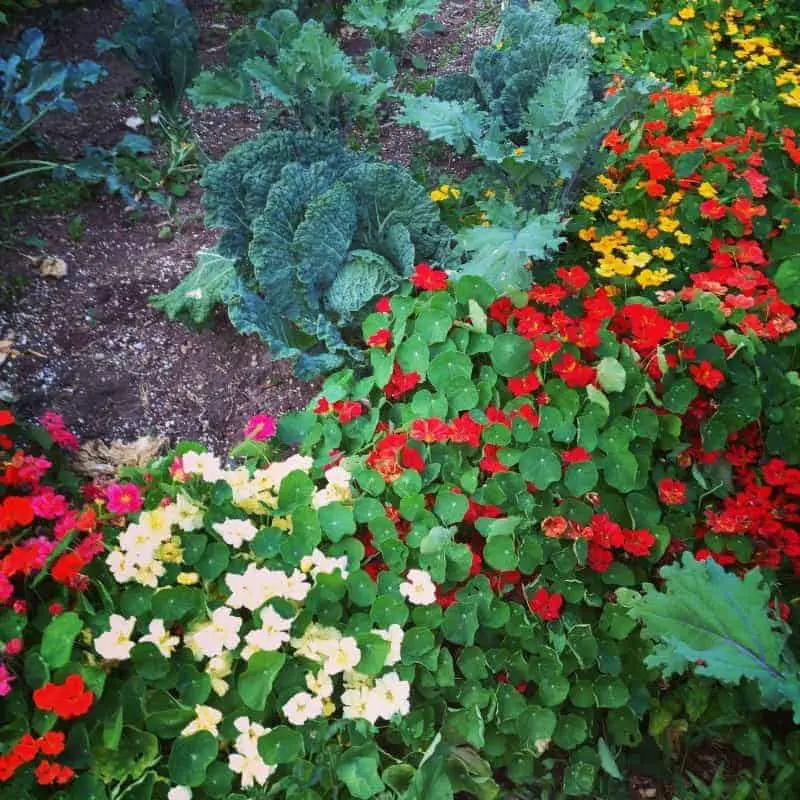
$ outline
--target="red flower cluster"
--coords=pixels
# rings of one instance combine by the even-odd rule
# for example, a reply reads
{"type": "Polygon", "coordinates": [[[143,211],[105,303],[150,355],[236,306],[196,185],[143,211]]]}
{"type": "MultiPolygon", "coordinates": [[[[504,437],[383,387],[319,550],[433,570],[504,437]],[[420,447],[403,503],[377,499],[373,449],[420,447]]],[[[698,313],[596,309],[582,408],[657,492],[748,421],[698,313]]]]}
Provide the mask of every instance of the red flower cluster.
{"type": "Polygon", "coordinates": [[[532,597],[528,599],[528,605],[531,611],[541,619],[546,622],[557,620],[560,616],[564,600],[563,595],[549,592],[546,588],[542,587],[536,591],[532,597]]]}
{"type": "MultiPolygon", "coordinates": [[[[52,731],[37,739],[26,733],[9,752],[0,755],[0,782],[8,782],[20,768],[34,761],[38,755],[54,757],[59,755],[63,752],[65,745],[65,734],[52,731]]],[[[40,785],[55,783],[64,784],[69,782],[75,773],[69,768],[43,759],[37,767],[35,774],[40,785]]]]}
{"type": "Polygon", "coordinates": [[[354,420],[363,414],[364,408],[360,402],[354,401],[338,401],[332,404],[324,397],[321,397],[314,409],[314,413],[321,415],[335,413],[340,423],[345,424],[354,420]]]}
{"type": "Polygon", "coordinates": [[[410,469],[421,471],[425,469],[425,462],[419,451],[408,445],[408,436],[404,433],[390,433],[379,440],[366,460],[367,465],[379,472],[387,483],[398,479],[405,469],[410,469]]]}
{"type": "Polygon", "coordinates": [[[448,278],[445,272],[431,268],[427,263],[420,263],[416,267],[411,279],[411,283],[416,287],[422,290],[431,291],[435,291],[446,290],[448,283],[448,278]]]}
{"type": "Polygon", "coordinates": [[[62,684],[48,683],[33,692],[33,700],[36,707],[41,710],[54,712],[60,719],[70,719],[82,716],[87,713],[94,700],[94,694],[86,688],[82,676],[75,674],[68,676],[62,684]]]}

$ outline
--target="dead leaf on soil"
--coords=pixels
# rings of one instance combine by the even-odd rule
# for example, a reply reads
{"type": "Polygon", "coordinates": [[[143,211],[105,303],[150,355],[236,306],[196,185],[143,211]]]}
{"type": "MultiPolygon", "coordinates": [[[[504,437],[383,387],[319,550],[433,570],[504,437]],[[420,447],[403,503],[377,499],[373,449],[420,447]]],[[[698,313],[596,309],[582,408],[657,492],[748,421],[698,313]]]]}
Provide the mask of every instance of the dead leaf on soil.
{"type": "Polygon", "coordinates": [[[145,436],[129,443],[116,440],[109,444],[97,439],[85,442],[73,459],[72,466],[78,472],[89,477],[113,477],[121,466],[144,467],[168,446],[168,439],[164,437],[149,437],[145,436]]]}
{"type": "Polygon", "coordinates": [[[11,356],[15,356],[18,354],[14,347],[14,332],[10,331],[4,339],[0,339],[0,366],[11,356]]]}
{"type": "Polygon", "coordinates": [[[63,259],[52,256],[45,256],[37,261],[39,272],[42,277],[48,277],[58,279],[65,277],[67,274],[67,264],[63,259]]]}

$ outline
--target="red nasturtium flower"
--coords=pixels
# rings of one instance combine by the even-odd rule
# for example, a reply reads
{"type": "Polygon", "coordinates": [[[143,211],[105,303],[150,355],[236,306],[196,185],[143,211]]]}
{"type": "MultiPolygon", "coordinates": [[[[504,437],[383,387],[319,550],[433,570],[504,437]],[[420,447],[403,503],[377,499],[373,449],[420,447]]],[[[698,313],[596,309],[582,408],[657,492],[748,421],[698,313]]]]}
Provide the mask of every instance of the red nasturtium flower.
{"type": "Polygon", "coordinates": [[[367,338],[366,343],[369,347],[373,347],[387,349],[390,347],[392,338],[391,330],[387,328],[381,328],[367,338]]]}
{"type": "Polygon", "coordinates": [[[412,285],[420,289],[430,291],[437,291],[446,289],[448,284],[448,278],[445,272],[431,268],[427,263],[421,263],[416,266],[415,271],[411,278],[412,285]]]}
{"type": "Polygon", "coordinates": [[[450,435],[450,426],[439,418],[431,418],[427,419],[416,419],[411,423],[410,437],[415,440],[430,443],[447,441],[450,435]]]}
{"type": "Polygon", "coordinates": [[[10,410],[6,409],[0,409],[0,427],[5,427],[10,425],[15,422],[15,416],[10,410]]]}
{"type": "Polygon", "coordinates": [[[93,693],[86,688],[82,676],[72,673],[62,684],[48,683],[33,692],[33,700],[36,707],[41,710],[51,711],[62,719],[69,719],[81,716],[88,712],[94,699],[93,693]]]}
{"type": "Polygon", "coordinates": [[[556,593],[550,593],[546,588],[542,587],[536,591],[532,597],[528,599],[528,604],[531,611],[544,621],[552,621],[557,620],[560,616],[564,600],[563,595],[556,593]]]}
{"type": "Polygon", "coordinates": [[[693,364],[689,366],[689,372],[694,381],[700,386],[712,390],[716,389],[725,379],[724,373],[714,367],[709,361],[702,361],[697,364],[693,364]]]}
{"type": "Polygon", "coordinates": [[[561,459],[564,464],[576,464],[586,462],[591,460],[591,455],[584,447],[576,447],[566,450],[561,453],[561,459]]]}
{"type": "Polygon", "coordinates": [[[679,505],[686,502],[686,485],[684,482],[670,478],[663,478],[658,485],[658,492],[660,501],[666,505],[679,505]]]}

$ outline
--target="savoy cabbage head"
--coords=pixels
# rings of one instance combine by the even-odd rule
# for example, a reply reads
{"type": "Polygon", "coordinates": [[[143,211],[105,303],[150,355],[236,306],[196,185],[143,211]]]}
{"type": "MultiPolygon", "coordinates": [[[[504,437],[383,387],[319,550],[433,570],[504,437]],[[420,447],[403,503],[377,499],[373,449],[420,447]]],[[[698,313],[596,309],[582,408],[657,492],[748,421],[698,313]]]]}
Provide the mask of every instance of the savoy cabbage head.
{"type": "Polygon", "coordinates": [[[271,132],[235,147],[218,163],[207,168],[203,181],[207,226],[222,230],[215,252],[201,251],[196,269],[171,292],[152,301],[172,318],[196,324],[202,323],[216,303],[225,303],[232,323],[243,333],[257,333],[270,347],[274,358],[296,358],[296,374],[306,378],[338,368],[346,358],[359,362],[365,357],[358,344],[358,331],[365,308],[376,298],[391,292],[419,261],[446,259],[450,237],[425,189],[402,166],[370,159],[343,146],[336,138],[289,131],[271,132]]]}
{"type": "Polygon", "coordinates": [[[601,168],[600,142],[606,133],[645,102],[651,84],[641,80],[607,96],[604,90],[609,81],[592,74],[592,61],[587,29],[559,22],[558,6],[549,2],[516,2],[505,10],[493,45],[476,51],[470,72],[440,77],[433,96],[404,95],[399,121],[420,127],[433,139],[445,141],[461,153],[474,152],[494,173],[504,175],[521,206],[541,213],[568,209],[581,189],[582,180],[601,168]]]}

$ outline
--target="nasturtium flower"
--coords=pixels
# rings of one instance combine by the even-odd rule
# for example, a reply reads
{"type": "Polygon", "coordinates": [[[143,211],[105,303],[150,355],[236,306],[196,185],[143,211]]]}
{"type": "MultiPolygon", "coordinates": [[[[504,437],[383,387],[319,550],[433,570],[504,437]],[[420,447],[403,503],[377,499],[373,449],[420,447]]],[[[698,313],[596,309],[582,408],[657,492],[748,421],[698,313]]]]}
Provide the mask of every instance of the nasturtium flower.
{"type": "Polygon", "coordinates": [[[318,697],[307,692],[299,692],[293,696],[286,702],[282,708],[283,713],[291,725],[301,726],[305,724],[308,720],[317,718],[323,715],[323,701],[318,697]]]}
{"type": "Polygon", "coordinates": [[[409,603],[417,605],[427,605],[435,603],[436,599],[436,588],[429,574],[423,570],[417,569],[410,569],[406,576],[406,581],[399,588],[400,593],[407,599],[409,603]]]}
{"type": "Polygon", "coordinates": [[[111,513],[118,514],[128,514],[138,512],[142,507],[142,498],[140,490],[135,484],[129,483],[113,483],[106,487],[105,493],[106,497],[106,507],[111,513]]]}
{"type": "Polygon", "coordinates": [[[153,619],[149,624],[148,634],[141,637],[139,641],[153,644],[165,658],[170,658],[175,648],[180,642],[180,638],[176,636],[171,635],[170,631],[166,629],[164,620],[159,619],[153,619]]]}
{"type": "Polygon", "coordinates": [[[206,732],[210,733],[215,737],[219,736],[218,726],[223,718],[222,712],[210,706],[199,704],[194,707],[195,719],[188,723],[181,732],[181,735],[187,737],[199,732],[206,732]]]}
{"type": "Polygon", "coordinates": [[[112,614],[109,619],[110,629],[94,639],[94,648],[101,657],[108,660],[125,660],[129,658],[134,645],[131,639],[136,620],[132,617],[127,618],[117,614],[112,614]]]}
{"type": "Polygon", "coordinates": [[[596,195],[586,194],[580,202],[579,205],[586,210],[592,212],[598,211],[602,204],[602,198],[596,195]]]}

